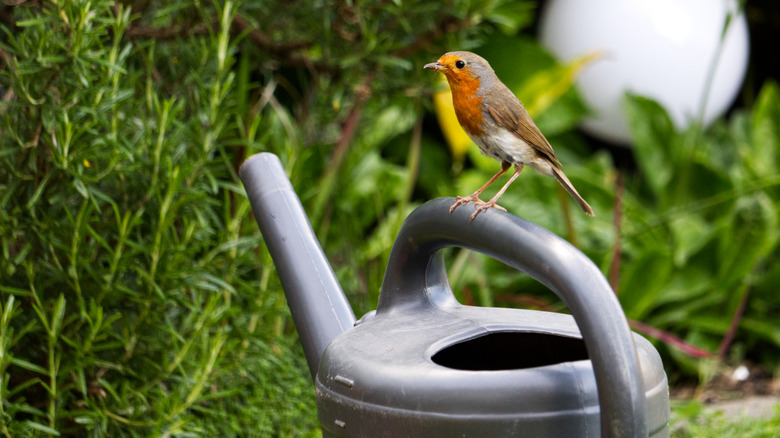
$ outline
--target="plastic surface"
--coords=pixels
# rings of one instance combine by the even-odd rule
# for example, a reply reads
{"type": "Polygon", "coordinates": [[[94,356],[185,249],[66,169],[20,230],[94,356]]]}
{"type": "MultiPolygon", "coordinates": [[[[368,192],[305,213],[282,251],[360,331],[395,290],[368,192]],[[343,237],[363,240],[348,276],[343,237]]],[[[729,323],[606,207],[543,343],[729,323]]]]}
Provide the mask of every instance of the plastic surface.
{"type": "Polygon", "coordinates": [[[473,205],[462,206],[451,215],[447,212],[454,199],[435,199],[416,209],[405,221],[391,254],[377,309],[357,322],[277,157],[261,153],[246,160],[240,173],[259,225],[275,263],[314,379],[323,437],[595,437],[668,437],[669,405],[668,384],[659,355],[645,339],[631,333],[621,309],[605,278],[587,257],[553,233],[507,213],[491,209],[469,223],[473,205]],[[479,251],[530,274],[563,298],[573,315],[534,311],[463,306],[456,301],[450,287],[440,248],[458,245],[479,251]]]}
{"type": "MultiPolygon", "coordinates": [[[[417,438],[453,437],[556,437],[560,438],[612,436],[602,431],[597,387],[592,362],[586,359],[559,360],[558,354],[566,349],[581,350],[584,346],[574,320],[568,315],[537,311],[472,307],[457,304],[423,309],[413,313],[384,314],[368,320],[340,336],[326,350],[315,383],[319,416],[324,437],[394,437],[417,438]],[[495,336],[496,343],[482,343],[480,349],[463,358],[468,366],[455,368],[436,363],[437,353],[495,336]],[[526,336],[534,336],[534,342],[528,342],[526,336]],[[515,352],[522,354],[518,362],[515,352]]],[[[648,341],[635,334],[642,370],[642,382],[647,432],[621,432],[623,437],[641,437],[668,438],[669,404],[667,381],[659,355],[648,341]]],[[[631,405],[619,409],[632,411],[631,405]]]]}
{"type": "Polygon", "coordinates": [[[445,275],[429,275],[429,264],[437,250],[450,246],[461,246],[481,252],[525,272],[552,290],[565,302],[581,331],[594,369],[602,413],[602,436],[617,437],[647,436],[644,409],[645,399],[637,355],[626,318],[614,293],[604,277],[592,261],[562,238],[541,227],[510,214],[493,209],[485,212],[469,223],[469,217],[473,210],[466,205],[457,209],[451,214],[447,212],[455,199],[441,198],[430,201],[417,209],[408,217],[401,230],[391,253],[377,309],[377,315],[403,311],[408,313],[451,303],[454,299],[445,275]]]}
{"type": "Polygon", "coordinates": [[[334,338],[354,325],[355,316],[321,248],[298,197],[295,193],[278,157],[270,153],[259,153],[248,158],[240,168],[240,175],[260,229],[273,259],[291,311],[313,378],[316,373],[322,353],[334,338]]]}

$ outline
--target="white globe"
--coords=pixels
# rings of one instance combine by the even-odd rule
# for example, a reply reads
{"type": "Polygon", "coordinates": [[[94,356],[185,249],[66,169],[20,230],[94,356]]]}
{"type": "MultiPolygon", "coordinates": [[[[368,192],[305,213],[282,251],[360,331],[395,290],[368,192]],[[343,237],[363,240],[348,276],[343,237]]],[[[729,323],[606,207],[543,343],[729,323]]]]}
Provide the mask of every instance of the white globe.
{"type": "Polygon", "coordinates": [[[585,68],[577,81],[584,98],[595,114],[583,123],[584,130],[607,141],[629,145],[630,139],[621,103],[624,92],[629,91],[655,99],[668,110],[676,125],[681,128],[700,116],[708,75],[717,60],[715,71],[702,120],[707,124],[724,113],[737,95],[744,77],[748,60],[748,30],[744,14],[733,16],[719,56],[718,48],[727,14],[737,14],[736,0],[549,0],[542,12],[539,35],[543,44],[563,62],[598,50],[605,55],[585,68]]]}

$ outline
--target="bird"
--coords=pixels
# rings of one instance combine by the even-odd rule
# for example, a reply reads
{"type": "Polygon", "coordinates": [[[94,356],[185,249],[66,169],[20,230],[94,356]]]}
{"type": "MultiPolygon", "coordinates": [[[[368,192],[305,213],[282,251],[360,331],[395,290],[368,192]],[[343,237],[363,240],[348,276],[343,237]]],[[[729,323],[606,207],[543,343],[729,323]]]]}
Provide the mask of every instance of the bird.
{"type": "Polygon", "coordinates": [[[456,116],[462,128],[484,155],[499,160],[502,169],[470,196],[458,196],[449,211],[450,215],[458,206],[475,201],[475,211],[468,221],[473,221],[480,212],[495,208],[506,211],[497,201],[527,165],[541,174],[555,178],[573,198],[585,214],[594,217],[594,211],[577,191],[561,169],[561,164],[548,141],[536,125],[520,101],[497,76],[487,60],[474,53],[466,51],[445,52],[436,62],[423,65],[425,69],[431,69],[444,75],[450,87],[456,116]],[[509,170],[514,164],[514,172],[507,183],[487,202],[480,200],[479,195],[498,178],[509,170]]]}

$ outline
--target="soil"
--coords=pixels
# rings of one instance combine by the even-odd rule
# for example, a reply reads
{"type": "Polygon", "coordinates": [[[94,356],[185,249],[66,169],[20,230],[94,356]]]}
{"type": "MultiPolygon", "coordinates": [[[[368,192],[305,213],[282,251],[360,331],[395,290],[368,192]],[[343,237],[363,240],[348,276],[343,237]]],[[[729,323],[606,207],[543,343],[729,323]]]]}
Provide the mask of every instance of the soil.
{"type": "Polygon", "coordinates": [[[750,374],[737,378],[740,372],[735,369],[725,369],[703,385],[677,384],[670,388],[670,395],[673,400],[698,400],[716,411],[721,411],[724,415],[731,416],[745,415],[759,417],[771,417],[775,412],[775,406],[780,405],[780,381],[761,368],[751,364],[744,364],[750,374]]]}

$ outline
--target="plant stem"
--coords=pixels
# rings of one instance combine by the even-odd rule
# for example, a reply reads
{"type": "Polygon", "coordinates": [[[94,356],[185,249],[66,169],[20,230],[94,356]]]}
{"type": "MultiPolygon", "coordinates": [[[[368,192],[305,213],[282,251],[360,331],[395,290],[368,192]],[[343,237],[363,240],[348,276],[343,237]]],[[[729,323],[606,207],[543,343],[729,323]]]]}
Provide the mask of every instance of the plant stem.
{"type": "Polygon", "coordinates": [[[405,213],[409,202],[411,201],[419,170],[421,149],[422,125],[422,119],[418,119],[414,126],[410,143],[409,150],[407,157],[407,172],[405,186],[398,204],[398,212],[396,228],[399,229],[405,218],[405,213]]]}
{"type": "Polygon", "coordinates": [[[609,271],[609,281],[612,288],[617,296],[619,292],[620,266],[622,251],[622,236],[623,194],[625,186],[625,173],[622,169],[618,171],[616,185],[613,212],[613,222],[615,241],[612,251],[612,258],[609,271]]]}
{"type": "Polygon", "coordinates": [[[725,334],[718,350],[718,358],[722,361],[728,352],[733,341],[745,310],[749,295],[750,295],[751,283],[747,282],[742,289],[739,305],[735,311],[730,324],[729,329],[725,334]]]}
{"type": "Polygon", "coordinates": [[[672,334],[636,320],[629,320],[629,324],[631,328],[641,332],[662,342],[690,356],[698,358],[707,358],[712,357],[712,353],[695,346],[679,338],[672,334]]]}

